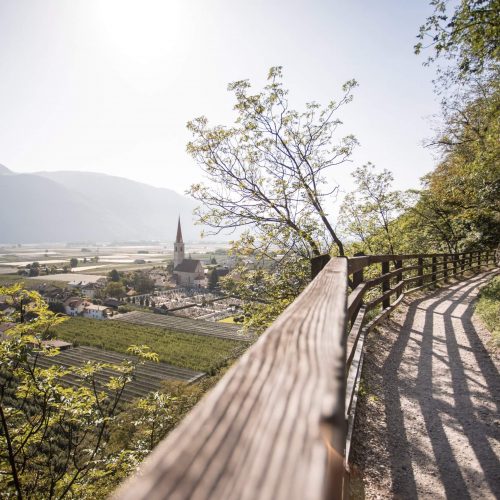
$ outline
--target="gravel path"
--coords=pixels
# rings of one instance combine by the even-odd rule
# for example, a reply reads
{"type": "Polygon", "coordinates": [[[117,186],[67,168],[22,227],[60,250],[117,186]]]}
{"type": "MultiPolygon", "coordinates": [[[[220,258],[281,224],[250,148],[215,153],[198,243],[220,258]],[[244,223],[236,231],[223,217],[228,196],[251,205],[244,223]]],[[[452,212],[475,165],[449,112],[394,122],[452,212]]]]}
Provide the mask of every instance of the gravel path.
{"type": "Polygon", "coordinates": [[[489,334],[473,316],[473,301],[482,285],[493,275],[491,271],[454,284],[430,295],[410,299],[385,325],[368,337],[351,457],[352,498],[460,499],[500,498],[500,381],[497,361],[487,350],[489,334]]]}

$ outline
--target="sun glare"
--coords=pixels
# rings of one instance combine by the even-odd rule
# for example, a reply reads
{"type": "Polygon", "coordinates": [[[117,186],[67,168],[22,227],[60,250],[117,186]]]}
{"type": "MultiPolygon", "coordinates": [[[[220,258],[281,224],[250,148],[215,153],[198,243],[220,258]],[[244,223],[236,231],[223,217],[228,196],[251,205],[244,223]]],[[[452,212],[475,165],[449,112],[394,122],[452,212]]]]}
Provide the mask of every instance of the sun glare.
{"type": "Polygon", "coordinates": [[[96,28],[100,33],[100,38],[121,54],[138,62],[142,61],[150,61],[169,53],[183,40],[183,21],[186,17],[183,12],[185,9],[180,1],[143,0],[140,2],[117,0],[95,2],[93,12],[96,28]]]}

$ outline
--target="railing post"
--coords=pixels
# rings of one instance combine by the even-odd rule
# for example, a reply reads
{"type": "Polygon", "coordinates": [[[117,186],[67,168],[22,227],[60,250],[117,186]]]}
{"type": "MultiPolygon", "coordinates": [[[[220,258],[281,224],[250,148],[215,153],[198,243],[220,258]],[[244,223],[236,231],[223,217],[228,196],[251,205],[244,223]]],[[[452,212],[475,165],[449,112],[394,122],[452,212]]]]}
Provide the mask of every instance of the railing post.
{"type": "Polygon", "coordinates": [[[461,276],[463,277],[465,270],[465,258],[466,260],[465,254],[462,254],[461,263],[461,276]]]}
{"type": "Polygon", "coordinates": [[[456,254],[453,254],[453,270],[454,276],[456,276],[458,271],[458,254],[454,253],[456,254]]]}
{"type": "MultiPolygon", "coordinates": [[[[397,281],[397,286],[401,283],[403,278],[403,274],[402,271],[396,274],[397,281]]],[[[395,264],[396,269],[401,269],[402,267],[402,260],[396,260],[396,266],[395,264]]],[[[403,289],[399,288],[396,294],[396,297],[399,298],[402,293],[402,290],[403,289]]]]}
{"type": "Polygon", "coordinates": [[[490,252],[488,249],[486,252],[486,266],[489,266],[490,256],[490,252]]]}
{"type": "MultiPolygon", "coordinates": [[[[390,279],[386,277],[382,283],[382,293],[384,293],[390,289],[390,279]]],[[[390,263],[388,262],[382,262],[382,274],[387,274],[389,271],[390,267],[390,263]]],[[[390,307],[390,301],[391,303],[390,296],[386,298],[382,301],[383,309],[390,307]]]]}
{"type": "Polygon", "coordinates": [[[444,278],[444,282],[447,282],[448,280],[448,256],[446,253],[443,258],[443,267],[444,271],[443,274],[444,278]]]}
{"type": "Polygon", "coordinates": [[[436,281],[437,263],[437,258],[438,257],[434,256],[432,258],[432,271],[431,280],[434,285],[436,281]]]}
{"type": "Polygon", "coordinates": [[[482,271],[481,270],[481,251],[478,252],[478,257],[477,261],[478,265],[478,272],[482,271]]]}
{"type": "Polygon", "coordinates": [[[331,258],[329,254],[325,254],[323,255],[316,256],[312,258],[311,257],[310,263],[311,261],[311,280],[312,280],[317,276],[330,260],[330,258],[331,258]]]}
{"type": "Polygon", "coordinates": [[[419,265],[418,272],[418,276],[419,278],[417,282],[419,287],[423,286],[423,268],[424,260],[422,257],[418,257],[418,267],[419,265]]]}
{"type": "MultiPolygon", "coordinates": [[[[353,290],[360,284],[363,282],[364,278],[363,269],[362,269],[354,273],[353,272],[352,284],[353,290]]],[[[353,322],[356,317],[362,305],[362,301],[356,309],[353,316],[353,322]]],[[[364,252],[360,252],[355,254],[354,253],[354,257],[365,256],[364,252]]]]}
{"type": "Polygon", "coordinates": [[[470,252],[469,255],[469,269],[472,270],[473,260],[473,252],[470,252]]]}

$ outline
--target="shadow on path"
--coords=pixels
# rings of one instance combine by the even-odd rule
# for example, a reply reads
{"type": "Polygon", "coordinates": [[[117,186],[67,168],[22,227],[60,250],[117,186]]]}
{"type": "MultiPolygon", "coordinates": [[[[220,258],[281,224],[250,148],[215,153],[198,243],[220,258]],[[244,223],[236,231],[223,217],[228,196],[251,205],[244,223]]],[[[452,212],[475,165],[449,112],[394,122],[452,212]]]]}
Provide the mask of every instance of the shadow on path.
{"type": "Polygon", "coordinates": [[[499,375],[472,321],[473,301],[479,286],[492,277],[490,273],[473,277],[410,303],[403,324],[392,322],[388,328],[397,329],[397,336],[382,367],[384,398],[387,427],[387,440],[392,480],[392,493],[399,498],[429,498],[434,489],[436,499],[443,496],[454,499],[500,497],[500,462],[492,444],[500,441],[500,429],[495,423],[499,407],[500,387],[499,375]]]}

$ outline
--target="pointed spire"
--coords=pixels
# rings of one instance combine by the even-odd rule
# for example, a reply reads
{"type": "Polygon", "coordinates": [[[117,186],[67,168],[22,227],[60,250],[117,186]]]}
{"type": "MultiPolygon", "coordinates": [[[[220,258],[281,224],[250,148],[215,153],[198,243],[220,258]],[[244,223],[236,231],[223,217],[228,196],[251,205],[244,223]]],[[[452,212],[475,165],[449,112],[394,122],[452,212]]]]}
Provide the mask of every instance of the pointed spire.
{"type": "Polygon", "coordinates": [[[180,216],[179,215],[178,224],[176,240],[176,243],[179,243],[183,242],[182,235],[180,220],[180,216]]]}

